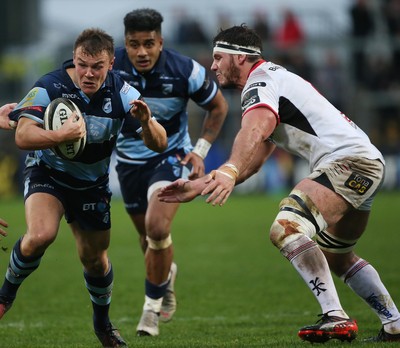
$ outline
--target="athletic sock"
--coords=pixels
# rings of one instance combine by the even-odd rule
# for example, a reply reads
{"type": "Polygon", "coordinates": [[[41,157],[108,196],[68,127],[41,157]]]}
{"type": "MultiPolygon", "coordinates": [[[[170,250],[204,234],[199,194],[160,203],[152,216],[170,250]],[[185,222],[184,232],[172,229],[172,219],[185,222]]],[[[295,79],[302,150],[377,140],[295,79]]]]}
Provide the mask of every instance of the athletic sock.
{"type": "Polygon", "coordinates": [[[0,290],[0,297],[4,300],[8,302],[12,302],[15,298],[18,290],[23,281],[33,272],[39,267],[40,262],[43,255],[32,257],[26,257],[22,255],[20,247],[21,245],[21,239],[19,239],[14,246],[10,256],[10,260],[8,266],[3,284],[0,290]]]}
{"type": "Polygon", "coordinates": [[[90,295],[90,298],[92,302],[93,312],[93,322],[95,331],[104,331],[110,322],[109,317],[109,309],[111,301],[111,297],[113,285],[113,270],[110,262],[108,272],[105,276],[101,277],[93,277],[84,272],[85,283],[90,295]]]}
{"type": "Polygon", "coordinates": [[[381,280],[378,273],[373,266],[363,259],[359,259],[345,274],[340,277],[352,290],[366,302],[379,318],[385,327],[385,331],[392,333],[400,333],[400,314],[390,295],[381,280]]]}
{"type": "Polygon", "coordinates": [[[161,309],[162,300],[166,293],[167,288],[169,283],[169,280],[160,285],[157,285],[152,283],[146,279],[145,282],[145,302],[143,308],[143,310],[150,310],[156,312],[154,313],[159,313],[161,309]]]}
{"type": "Polygon", "coordinates": [[[313,293],[320,305],[323,313],[330,312],[330,316],[339,316],[345,318],[349,318],[342,308],[326,258],[315,242],[305,235],[301,235],[299,238],[281,249],[281,254],[287,258],[295,268],[313,293]]]}

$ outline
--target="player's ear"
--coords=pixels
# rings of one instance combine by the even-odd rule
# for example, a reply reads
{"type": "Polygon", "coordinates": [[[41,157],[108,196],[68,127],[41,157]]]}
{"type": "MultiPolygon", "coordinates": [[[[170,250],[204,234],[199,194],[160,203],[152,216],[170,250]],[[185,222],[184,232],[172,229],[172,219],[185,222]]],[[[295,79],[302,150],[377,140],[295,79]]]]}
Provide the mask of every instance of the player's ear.
{"type": "Polygon", "coordinates": [[[115,56],[111,59],[109,69],[107,69],[111,71],[113,67],[114,61],[115,63],[115,56]]]}
{"type": "Polygon", "coordinates": [[[246,60],[247,59],[247,55],[245,54],[239,54],[238,56],[238,60],[239,64],[243,64],[246,60]]]}
{"type": "Polygon", "coordinates": [[[163,37],[160,36],[160,40],[159,38],[160,42],[160,51],[162,51],[163,47],[163,41],[164,41],[163,37]]]}

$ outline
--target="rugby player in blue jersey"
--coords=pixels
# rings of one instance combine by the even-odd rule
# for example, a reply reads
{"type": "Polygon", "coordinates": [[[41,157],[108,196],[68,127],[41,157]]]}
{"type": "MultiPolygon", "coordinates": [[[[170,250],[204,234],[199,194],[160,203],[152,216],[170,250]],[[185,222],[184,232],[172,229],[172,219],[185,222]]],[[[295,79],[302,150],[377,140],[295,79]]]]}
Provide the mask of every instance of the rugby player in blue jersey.
{"type": "Polygon", "coordinates": [[[157,194],[161,187],[179,178],[193,179],[204,175],[204,160],[211,145],[218,136],[228,111],[227,103],[214,81],[210,79],[205,68],[193,59],[163,47],[163,39],[161,31],[162,15],[153,9],[144,8],[132,11],[124,17],[125,35],[125,47],[117,48],[114,69],[131,85],[138,89],[145,98],[155,117],[166,128],[168,139],[168,149],[161,155],[145,147],[141,139],[134,137],[134,130],[128,122],[124,125],[117,141],[117,172],[126,209],[140,237],[140,243],[145,256],[146,271],[145,290],[145,300],[142,317],[137,328],[138,335],[148,335],[155,336],[159,334],[158,322],[170,320],[176,309],[174,286],[177,268],[173,260],[173,248],[171,236],[171,225],[179,206],[177,203],[169,205],[158,201],[157,194]],[[201,134],[193,148],[188,130],[188,118],[187,105],[190,99],[206,111],[201,134]]]}
{"type": "Polygon", "coordinates": [[[82,263],[85,282],[92,302],[94,331],[104,347],[121,347],[127,345],[109,319],[109,309],[113,284],[113,269],[107,253],[110,240],[110,207],[109,170],[110,158],[120,129],[125,120],[130,120],[134,129],[140,133],[145,144],[154,151],[164,151],[167,145],[166,130],[151,116],[150,109],[141,99],[140,93],[111,71],[114,60],[114,45],[113,38],[100,29],[92,28],[83,31],[76,40],[73,49],[73,59],[65,62],[61,68],[42,76],[10,115],[11,120],[18,121],[15,139],[18,147],[25,150],[33,150],[26,156],[24,191],[27,232],[15,243],[0,294],[0,319],[9,310],[23,281],[39,266],[42,257],[57,235],[61,219],[64,215],[75,237],[78,254],[82,263]],[[71,99],[79,108],[84,116],[75,121],[71,116],[58,131],[43,130],[43,118],[45,110],[51,101],[60,97],[71,99]],[[50,149],[63,142],[76,140],[87,136],[85,149],[81,155],[73,160],[63,160],[50,149]]]}

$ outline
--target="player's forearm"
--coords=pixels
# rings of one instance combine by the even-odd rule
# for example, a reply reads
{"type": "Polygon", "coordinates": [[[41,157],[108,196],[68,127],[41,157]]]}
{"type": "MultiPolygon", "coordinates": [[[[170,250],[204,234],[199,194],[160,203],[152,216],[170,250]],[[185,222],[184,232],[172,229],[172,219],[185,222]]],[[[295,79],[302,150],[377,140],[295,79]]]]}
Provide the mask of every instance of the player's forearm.
{"type": "Polygon", "coordinates": [[[17,127],[15,136],[15,140],[16,144],[20,149],[25,150],[36,150],[52,148],[61,142],[61,131],[48,131],[44,130],[39,126],[32,124],[21,125],[22,120],[20,120],[17,127]]]}
{"type": "Polygon", "coordinates": [[[228,112],[228,105],[220,92],[219,92],[209,106],[207,114],[204,120],[200,138],[203,138],[212,144],[216,139],[220,132],[228,112]]]}
{"type": "Polygon", "coordinates": [[[142,123],[142,133],[144,144],[150,149],[157,152],[161,153],[166,149],[168,145],[168,141],[166,131],[162,125],[152,118],[147,121],[142,123]]]}
{"type": "Polygon", "coordinates": [[[263,140],[261,134],[255,126],[254,128],[247,130],[241,129],[238,133],[236,137],[234,142],[229,160],[227,162],[232,164],[236,166],[239,175],[237,179],[238,183],[245,180],[252,175],[251,171],[247,170],[250,164],[255,157],[258,149],[263,140]]]}

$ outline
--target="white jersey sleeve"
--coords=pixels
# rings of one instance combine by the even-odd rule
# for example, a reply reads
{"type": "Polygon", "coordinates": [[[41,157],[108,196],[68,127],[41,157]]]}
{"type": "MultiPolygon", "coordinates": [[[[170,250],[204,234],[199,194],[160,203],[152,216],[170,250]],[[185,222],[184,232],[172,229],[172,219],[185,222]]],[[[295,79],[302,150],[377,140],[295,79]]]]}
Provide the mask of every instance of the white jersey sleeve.
{"type": "Polygon", "coordinates": [[[284,68],[269,62],[263,62],[254,67],[250,74],[242,93],[242,113],[244,118],[249,110],[260,107],[265,107],[271,110],[277,116],[278,124],[270,139],[279,147],[308,161],[311,172],[320,165],[341,158],[352,156],[383,160],[383,156],[371,142],[367,135],[352,121],[337,109],[308,82],[299,76],[288,71],[284,68]]]}

